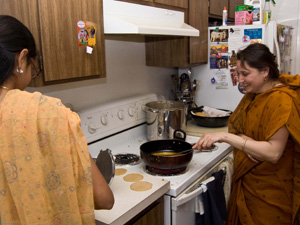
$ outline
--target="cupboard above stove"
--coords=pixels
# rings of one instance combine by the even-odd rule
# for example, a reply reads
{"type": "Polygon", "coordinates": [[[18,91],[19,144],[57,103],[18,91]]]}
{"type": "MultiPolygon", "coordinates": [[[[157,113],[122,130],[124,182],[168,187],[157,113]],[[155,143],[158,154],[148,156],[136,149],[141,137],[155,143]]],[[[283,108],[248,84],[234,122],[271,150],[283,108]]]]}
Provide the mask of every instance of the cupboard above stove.
{"type": "Polygon", "coordinates": [[[36,42],[38,52],[37,63],[43,68],[43,72],[42,76],[38,76],[31,84],[31,86],[39,86],[85,79],[105,77],[105,64],[104,41],[103,26],[102,5],[102,1],[94,0],[68,0],[64,1],[54,0],[49,1],[27,0],[9,0],[0,0],[0,14],[4,14],[14,16],[26,25],[32,33],[36,42]],[[86,47],[78,46],[77,39],[77,20],[84,20],[91,21],[97,24],[96,35],[96,44],[91,55],[86,53],[86,47]]]}

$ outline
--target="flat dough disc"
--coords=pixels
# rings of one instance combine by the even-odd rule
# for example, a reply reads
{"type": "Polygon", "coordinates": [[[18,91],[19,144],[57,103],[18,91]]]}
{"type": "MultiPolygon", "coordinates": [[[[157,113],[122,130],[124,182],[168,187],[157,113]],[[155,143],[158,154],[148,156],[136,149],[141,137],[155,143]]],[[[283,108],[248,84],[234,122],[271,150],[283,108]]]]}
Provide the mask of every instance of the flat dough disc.
{"type": "Polygon", "coordinates": [[[146,181],[139,181],[137,182],[136,182],[130,185],[130,189],[134,191],[147,191],[153,188],[151,187],[153,186],[152,183],[150,183],[146,181]]]}
{"type": "Polygon", "coordinates": [[[117,176],[125,174],[127,171],[128,170],[121,168],[117,168],[119,169],[115,169],[115,176],[117,176]]]}
{"type": "Polygon", "coordinates": [[[130,182],[134,182],[142,180],[144,178],[143,175],[136,173],[131,173],[133,174],[129,174],[125,176],[124,175],[124,179],[123,177],[124,181],[130,182]]]}

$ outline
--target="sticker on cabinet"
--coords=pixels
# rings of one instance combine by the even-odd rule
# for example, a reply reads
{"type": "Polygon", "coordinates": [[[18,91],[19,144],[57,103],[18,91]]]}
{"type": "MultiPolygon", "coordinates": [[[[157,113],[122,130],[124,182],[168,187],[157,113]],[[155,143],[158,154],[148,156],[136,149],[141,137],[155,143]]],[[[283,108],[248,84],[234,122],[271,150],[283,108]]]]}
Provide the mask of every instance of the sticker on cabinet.
{"type": "Polygon", "coordinates": [[[96,32],[97,26],[95,23],[88,21],[84,21],[81,20],[77,21],[77,31],[78,45],[81,46],[95,46],[96,42],[96,32]]]}

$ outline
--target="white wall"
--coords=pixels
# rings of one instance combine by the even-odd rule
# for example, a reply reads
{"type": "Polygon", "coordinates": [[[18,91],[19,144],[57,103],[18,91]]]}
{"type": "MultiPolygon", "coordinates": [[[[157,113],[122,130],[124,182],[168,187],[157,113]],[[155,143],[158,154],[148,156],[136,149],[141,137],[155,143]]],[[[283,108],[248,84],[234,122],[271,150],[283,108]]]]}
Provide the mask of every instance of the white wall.
{"type": "Polygon", "coordinates": [[[106,78],[102,79],[96,79],[49,86],[38,88],[26,88],[29,92],[39,91],[44,94],[62,99],[62,103],[68,103],[72,104],[75,110],[79,111],[83,108],[121,98],[141,94],[151,93],[153,92],[168,99],[171,99],[171,95],[172,83],[170,75],[178,72],[177,70],[171,69],[152,67],[147,67],[145,60],[145,48],[144,37],[140,36],[106,36],[105,44],[106,58],[106,78]]]}

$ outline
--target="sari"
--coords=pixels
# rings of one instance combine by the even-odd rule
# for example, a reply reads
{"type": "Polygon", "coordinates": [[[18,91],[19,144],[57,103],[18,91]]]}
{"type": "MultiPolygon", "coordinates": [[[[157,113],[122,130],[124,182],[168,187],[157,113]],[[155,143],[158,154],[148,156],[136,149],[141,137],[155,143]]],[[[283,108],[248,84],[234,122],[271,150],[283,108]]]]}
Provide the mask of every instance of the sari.
{"type": "Polygon", "coordinates": [[[229,119],[229,132],[235,134],[244,134],[252,138],[257,141],[266,141],[275,134],[278,129],[285,125],[290,134],[286,146],[282,155],[278,162],[274,164],[264,161],[257,163],[253,162],[244,152],[238,149],[234,149],[234,172],[232,180],[232,190],[228,207],[228,218],[227,225],[237,225],[241,224],[254,225],[267,224],[271,225],[280,224],[299,224],[300,184],[300,150],[299,146],[300,140],[300,75],[294,76],[282,74],[279,79],[284,85],[278,86],[259,94],[247,93],[245,95],[229,119]]]}
{"type": "Polygon", "coordinates": [[[59,99],[45,96],[37,92],[33,93],[17,90],[11,90],[5,95],[0,104],[0,224],[45,225],[86,225],[95,224],[92,180],[90,158],[85,137],[80,127],[80,120],[77,114],[71,111],[63,105],[59,99]]]}

